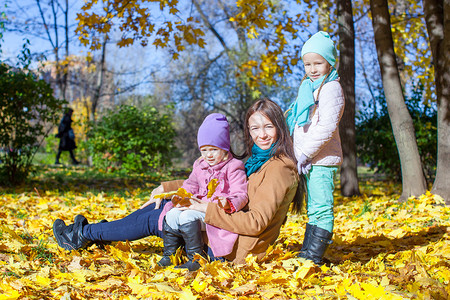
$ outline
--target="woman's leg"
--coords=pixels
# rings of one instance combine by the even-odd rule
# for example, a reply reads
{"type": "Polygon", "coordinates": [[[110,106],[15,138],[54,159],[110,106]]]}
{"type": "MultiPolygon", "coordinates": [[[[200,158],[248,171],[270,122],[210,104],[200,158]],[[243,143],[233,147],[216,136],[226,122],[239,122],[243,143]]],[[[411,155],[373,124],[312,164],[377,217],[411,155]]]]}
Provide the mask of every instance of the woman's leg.
{"type": "Polygon", "coordinates": [[[73,150],[69,150],[70,156],[72,160],[73,164],[79,164],[79,163],[76,159],[74,155],[73,150]]]}
{"type": "Polygon", "coordinates": [[[159,209],[154,209],[155,205],[154,203],[142,209],[139,209],[122,219],[109,222],[85,225],[83,228],[83,236],[90,241],[116,241],[135,240],[149,236],[155,236],[162,237],[162,232],[158,228],[158,220],[164,206],[168,201],[164,199],[159,209]]]}
{"type": "Polygon", "coordinates": [[[217,261],[217,260],[222,262],[226,262],[227,260],[223,257],[215,257],[211,248],[208,245],[206,253],[209,257],[209,258],[211,262],[213,261],[217,261]]]}
{"type": "Polygon", "coordinates": [[[62,151],[61,149],[58,149],[58,151],[56,155],[55,164],[60,164],[59,160],[61,155],[62,151]]]}

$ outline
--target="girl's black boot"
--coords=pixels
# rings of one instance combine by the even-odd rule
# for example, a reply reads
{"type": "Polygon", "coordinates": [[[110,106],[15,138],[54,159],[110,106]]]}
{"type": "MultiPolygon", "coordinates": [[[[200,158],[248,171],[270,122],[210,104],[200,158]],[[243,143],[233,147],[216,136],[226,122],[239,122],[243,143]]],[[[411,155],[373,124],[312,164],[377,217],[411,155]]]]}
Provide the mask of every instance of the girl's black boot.
{"type": "Polygon", "coordinates": [[[299,256],[313,261],[316,265],[323,265],[322,259],[324,254],[328,247],[332,242],[332,238],[333,234],[326,230],[316,226],[314,226],[310,229],[311,231],[307,243],[307,248],[305,252],[301,252],[299,256]]]}
{"type": "Polygon", "coordinates": [[[310,240],[310,237],[312,230],[315,226],[308,223],[307,222],[302,247],[298,256],[302,258],[305,254],[308,248],[310,240]]]}
{"type": "Polygon", "coordinates": [[[200,264],[196,261],[194,261],[194,255],[197,254],[203,255],[203,247],[204,247],[201,229],[201,224],[199,220],[197,220],[186,224],[180,225],[180,231],[184,240],[185,244],[185,248],[186,254],[189,260],[189,261],[184,264],[178,266],[175,268],[186,268],[190,271],[194,271],[200,269],[200,264]]]}
{"type": "Polygon", "coordinates": [[[183,239],[180,231],[172,229],[166,222],[164,218],[163,225],[163,244],[164,242],[163,258],[157,264],[162,267],[166,267],[172,265],[171,261],[170,256],[175,254],[177,250],[183,243],[183,239]]]}

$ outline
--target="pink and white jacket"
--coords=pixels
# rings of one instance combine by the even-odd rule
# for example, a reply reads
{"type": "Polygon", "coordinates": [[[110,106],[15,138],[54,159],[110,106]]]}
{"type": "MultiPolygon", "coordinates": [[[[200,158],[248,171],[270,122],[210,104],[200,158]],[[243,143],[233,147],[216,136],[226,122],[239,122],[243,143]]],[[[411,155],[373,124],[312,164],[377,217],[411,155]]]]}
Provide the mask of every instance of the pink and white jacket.
{"type": "MultiPolygon", "coordinates": [[[[311,159],[312,165],[335,166],[342,164],[342,151],[339,130],[339,123],[344,110],[345,102],[343,91],[340,84],[337,80],[326,83],[322,87],[318,99],[317,98],[318,88],[314,93],[314,98],[318,101],[317,108],[311,118],[311,123],[302,127],[296,126],[293,133],[294,149],[297,160],[299,159],[302,153],[311,159]]],[[[312,105],[310,114],[312,114],[316,105],[312,105]]]]}
{"type": "MultiPolygon", "coordinates": [[[[225,197],[228,201],[231,207],[230,213],[240,210],[245,207],[248,201],[247,186],[247,179],[245,169],[243,162],[235,158],[229,153],[229,159],[211,167],[203,158],[199,158],[194,162],[193,169],[188,179],[184,181],[182,187],[188,192],[193,194],[193,196],[206,201],[217,203],[216,197],[225,197]],[[211,198],[207,198],[207,187],[209,182],[214,179],[217,179],[219,184],[211,198]]],[[[206,230],[210,246],[213,252],[214,256],[219,257],[227,255],[231,252],[239,235],[211,225],[206,224],[206,230]]],[[[162,230],[163,219],[168,211],[173,208],[172,202],[168,202],[164,207],[158,221],[159,230],[162,230]]]]}

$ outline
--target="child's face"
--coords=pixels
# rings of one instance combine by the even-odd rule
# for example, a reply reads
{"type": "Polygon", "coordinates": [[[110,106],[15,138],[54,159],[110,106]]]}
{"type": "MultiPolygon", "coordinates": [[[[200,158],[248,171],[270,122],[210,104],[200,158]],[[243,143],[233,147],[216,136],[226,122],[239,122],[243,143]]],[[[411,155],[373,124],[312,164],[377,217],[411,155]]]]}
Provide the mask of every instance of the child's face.
{"type": "Polygon", "coordinates": [[[209,165],[212,166],[216,165],[226,159],[227,151],[224,150],[213,146],[206,145],[201,147],[200,148],[201,154],[202,156],[209,165]]]}
{"type": "Polygon", "coordinates": [[[324,59],[320,54],[314,53],[310,52],[312,53],[308,53],[303,56],[303,61],[305,69],[305,71],[308,77],[313,81],[314,81],[320,78],[325,75],[330,71],[331,67],[327,60],[324,59]]]}

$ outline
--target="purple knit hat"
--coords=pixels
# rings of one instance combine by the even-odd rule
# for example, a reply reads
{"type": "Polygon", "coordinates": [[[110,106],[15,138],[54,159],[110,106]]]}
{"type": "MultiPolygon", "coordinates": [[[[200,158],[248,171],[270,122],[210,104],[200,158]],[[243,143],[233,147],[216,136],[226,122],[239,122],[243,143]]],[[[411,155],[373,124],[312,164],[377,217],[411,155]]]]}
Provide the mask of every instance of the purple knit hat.
{"type": "Polygon", "coordinates": [[[199,128],[197,138],[199,148],[206,145],[210,145],[228,151],[230,150],[230,142],[229,125],[226,117],[219,113],[212,113],[206,117],[202,124],[199,128]]]}

